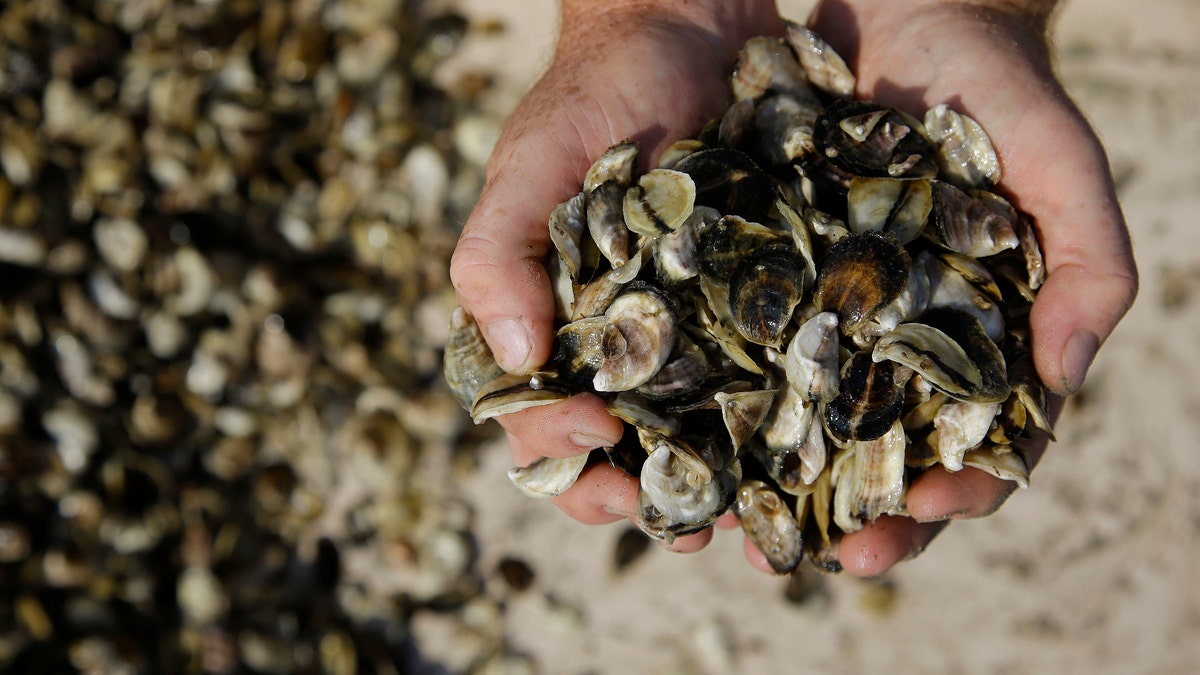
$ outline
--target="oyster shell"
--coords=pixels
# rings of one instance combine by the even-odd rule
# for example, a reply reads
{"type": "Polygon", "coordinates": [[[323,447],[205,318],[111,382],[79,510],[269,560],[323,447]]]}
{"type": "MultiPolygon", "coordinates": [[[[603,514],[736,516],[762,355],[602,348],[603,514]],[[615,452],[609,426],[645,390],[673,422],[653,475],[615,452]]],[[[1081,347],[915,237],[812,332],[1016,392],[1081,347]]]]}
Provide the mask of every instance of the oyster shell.
{"type": "Polygon", "coordinates": [[[832,103],[816,121],[814,139],[817,151],[836,167],[854,176],[924,179],[937,176],[936,149],[925,137],[919,121],[895,109],[863,101],[843,100],[832,103]]]}
{"type": "Polygon", "coordinates": [[[1020,242],[1011,220],[991,209],[980,200],[945,182],[932,181],[933,204],[927,226],[924,232],[929,239],[953,251],[975,258],[987,257],[1018,246],[1020,242]]]}
{"type": "Polygon", "coordinates": [[[511,482],[523,493],[533,498],[544,499],[562,494],[574,484],[588,462],[589,455],[584,453],[565,458],[540,457],[528,466],[510,469],[507,474],[511,482]]]}
{"type": "Polygon", "coordinates": [[[803,544],[801,530],[791,510],[776,491],[763,481],[745,479],[739,486],[733,508],[747,536],[766,557],[773,570],[780,574],[788,574],[794,571],[802,560],[803,544]]]}
{"type": "Polygon", "coordinates": [[[1000,165],[991,141],[980,125],[973,119],[952,109],[945,102],[928,109],[924,118],[924,128],[929,138],[937,147],[936,157],[941,176],[963,189],[991,187],[1000,181],[1000,165]]]}
{"type": "Polygon", "coordinates": [[[612,303],[605,312],[604,360],[593,379],[595,391],[623,391],[635,388],[648,382],[667,362],[676,340],[677,313],[673,302],[661,291],[649,285],[637,285],[625,290],[612,303]]]}
{"type": "Polygon", "coordinates": [[[623,205],[625,223],[631,231],[646,237],[657,237],[677,230],[690,216],[695,203],[696,193],[695,183],[688,174],[670,169],[653,169],[640,177],[636,185],[626,190],[623,205]]]}
{"type": "Polygon", "coordinates": [[[787,44],[778,38],[761,36],[752,38],[745,43],[734,66],[731,87],[735,100],[755,99],[771,91],[803,96],[812,96],[806,73],[787,44]]]}
{"type": "Polygon", "coordinates": [[[932,208],[932,190],[929,180],[900,180],[888,178],[856,177],[851,180],[847,197],[849,213],[847,224],[851,232],[859,233],[871,230],[890,232],[895,236],[899,244],[904,245],[916,240],[923,230],[932,208]]]}
{"type": "Polygon", "coordinates": [[[626,188],[620,181],[611,179],[602,183],[587,194],[586,220],[589,232],[601,252],[614,268],[619,268],[629,260],[631,248],[630,233],[624,218],[624,207],[626,188]]]}
{"type": "Polygon", "coordinates": [[[907,251],[898,244],[893,234],[871,231],[846,236],[830,247],[818,276],[814,298],[817,307],[822,311],[831,311],[837,313],[843,334],[851,334],[897,297],[907,281],[911,260],[907,251]]]}
{"type": "Polygon", "coordinates": [[[802,324],[789,345],[785,357],[785,368],[788,384],[807,400],[825,403],[836,397],[839,390],[840,377],[838,367],[839,357],[838,340],[838,316],[832,312],[822,312],[813,316],[802,324]]]}
{"type": "Polygon", "coordinates": [[[765,218],[773,198],[773,187],[770,179],[750,156],[738,151],[722,148],[709,148],[689,154],[674,165],[675,170],[689,174],[695,183],[696,191],[695,204],[712,207],[724,215],[737,215],[751,221],[760,221],[765,218]]]}
{"type": "Polygon", "coordinates": [[[896,365],[889,361],[873,361],[870,353],[863,351],[857,353],[848,360],[842,370],[839,394],[824,407],[824,424],[834,437],[844,440],[865,441],[875,439],[886,433],[900,417],[904,400],[904,385],[913,371],[901,365],[896,365]]]}
{"type": "Polygon", "coordinates": [[[805,260],[790,244],[762,246],[746,256],[730,278],[729,285],[729,301],[736,329],[746,339],[756,344],[778,347],[783,339],[783,333],[791,321],[794,309],[802,300],[807,289],[805,282],[805,260]]]}
{"type": "Polygon", "coordinates": [[[839,54],[818,34],[804,25],[785,19],[786,41],[792,47],[810,83],[832,97],[847,99],[853,96],[856,84],[856,78],[839,54]]]}
{"type": "MultiPolygon", "coordinates": [[[[663,436],[639,430],[639,436],[649,455],[642,467],[640,479],[641,489],[657,514],[673,526],[692,529],[710,524],[728,507],[741,474],[740,467],[735,460],[726,461],[711,444],[698,449],[681,438],[663,436]]],[[[677,534],[682,532],[675,528],[677,534]]]]}

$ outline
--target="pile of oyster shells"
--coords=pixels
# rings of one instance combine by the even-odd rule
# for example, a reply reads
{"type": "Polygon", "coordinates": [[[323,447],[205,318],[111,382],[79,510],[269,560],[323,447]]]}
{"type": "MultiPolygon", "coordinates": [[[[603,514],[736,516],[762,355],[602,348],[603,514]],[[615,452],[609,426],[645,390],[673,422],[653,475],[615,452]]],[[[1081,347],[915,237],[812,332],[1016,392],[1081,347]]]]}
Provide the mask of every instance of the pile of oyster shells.
{"type": "MultiPolygon", "coordinates": [[[[748,535],[780,573],[794,570],[806,551],[817,566],[836,570],[838,538],[885,514],[904,514],[907,487],[916,475],[938,464],[952,472],[971,465],[1026,487],[1029,469],[1017,439],[1050,429],[1043,387],[1033,369],[1029,348],[1028,313],[1045,271],[1031,220],[990,189],[999,179],[999,161],[977,122],[940,104],[920,119],[872,102],[853,100],[855,78],[824,40],[803,25],[789,23],[786,38],[755,37],[744,46],[732,77],[733,105],[698,136],[667,149],[656,168],[635,176],[639,147],[631,141],[614,145],[588,170],[580,193],[554,209],[548,224],[556,255],[548,263],[555,285],[559,324],[552,361],[531,377],[501,373],[468,315],[457,312],[447,353],[447,376],[459,399],[477,421],[556,401],[579,391],[597,393],[628,428],[622,445],[607,450],[607,459],[640,479],[640,526],[650,535],[666,539],[704,529],[731,507],[748,535]]],[[[586,455],[564,460],[544,459],[509,474],[518,487],[535,497],[557,494],[571,485],[590,459],[586,455]]]]}
{"type": "Polygon", "coordinates": [[[447,268],[461,222],[475,202],[499,121],[478,102],[486,76],[440,85],[434,71],[473,26],[442,4],[401,0],[208,2],[11,0],[0,5],[0,582],[0,670],[7,672],[408,672],[423,669],[422,629],[461,636],[451,669],[513,659],[504,634],[502,595],[477,566],[471,509],[456,486],[483,435],[469,425],[441,379],[441,355],[454,299],[447,268]]]}

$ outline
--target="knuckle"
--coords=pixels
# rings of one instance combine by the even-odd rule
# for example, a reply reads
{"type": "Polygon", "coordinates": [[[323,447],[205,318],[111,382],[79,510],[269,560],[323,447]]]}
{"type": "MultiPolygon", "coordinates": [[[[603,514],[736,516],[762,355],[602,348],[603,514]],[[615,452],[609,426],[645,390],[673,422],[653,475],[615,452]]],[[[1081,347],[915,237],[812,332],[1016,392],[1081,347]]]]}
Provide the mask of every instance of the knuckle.
{"type": "Polygon", "coordinates": [[[484,235],[466,234],[460,240],[451,258],[450,267],[451,280],[457,291],[470,290],[471,285],[478,275],[496,271],[500,244],[493,239],[484,235]]]}

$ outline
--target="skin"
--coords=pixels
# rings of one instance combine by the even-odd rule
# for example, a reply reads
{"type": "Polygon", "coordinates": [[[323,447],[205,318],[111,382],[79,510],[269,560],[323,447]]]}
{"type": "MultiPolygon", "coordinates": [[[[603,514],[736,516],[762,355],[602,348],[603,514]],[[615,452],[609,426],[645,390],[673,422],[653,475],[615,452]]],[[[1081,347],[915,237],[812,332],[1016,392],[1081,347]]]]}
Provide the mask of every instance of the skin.
{"type": "MultiPolygon", "coordinates": [[[[808,23],[838,50],[858,76],[858,95],[921,115],[926,108],[943,101],[977,119],[988,131],[1001,161],[1003,178],[998,190],[1035,219],[1049,272],[1031,314],[1034,359],[1041,379],[1059,396],[1078,391],[1096,351],[1133,303],[1138,277],[1104,149],[1054,75],[1046,35],[1055,2],[949,2],[945,0],[829,0],[818,5],[808,23]]],[[[782,26],[772,1],[564,0],[558,49],[550,68],[514,112],[489,163],[487,181],[477,207],[465,225],[450,269],[461,303],[476,319],[502,367],[511,372],[529,372],[547,360],[552,339],[553,304],[544,259],[550,248],[545,222],[553,206],[576,193],[589,165],[607,146],[629,137],[641,142],[644,171],[673,140],[689,137],[728,105],[726,78],[741,45],[750,35],[781,34],[782,26]]],[[[843,538],[838,555],[847,573],[874,576],[921,552],[950,519],[982,517],[997,510],[1014,486],[970,467],[952,475],[938,467],[914,480],[907,501],[912,518],[884,517],[843,538]]],[[[623,429],[595,397],[582,393],[563,403],[501,417],[516,464],[524,466],[540,456],[568,456],[617,442],[623,429]]],[[[635,517],[637,482],[605,463],[590,467],[573,488],[553,500],[559,508],[582,523],[599,524],[635,517]]],[[[677,540],[671,550],[690,553],[706,546],[712,530],[677,540]]],[[[762,555],[747,541],[746,556],[754,568],[771,572],[762,555]]],[[[1028,448],[1035,463],[1044,450],[1044,441],[1028,448]]],[[[726,514],[717,526],[736,527],[736,519],[726,514]]]]}

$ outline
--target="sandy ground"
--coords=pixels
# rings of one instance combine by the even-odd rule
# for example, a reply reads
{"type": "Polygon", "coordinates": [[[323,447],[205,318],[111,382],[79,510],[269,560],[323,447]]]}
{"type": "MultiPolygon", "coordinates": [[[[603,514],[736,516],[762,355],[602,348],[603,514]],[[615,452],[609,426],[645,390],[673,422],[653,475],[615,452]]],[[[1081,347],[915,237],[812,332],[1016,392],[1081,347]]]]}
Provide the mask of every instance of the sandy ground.
{"type": "MultiPolygon", "coordinates": [[[[1200,668],[1200,476],[1195,452],[1200,429],[1200,356],[1196,349],[1200,323],[1200,231],[1194,227],[1200,208],[1200,115],[1200,3],[1171,0],[1075,0],[1062,14],[1058,43],[1061,75],[1108,147],[1143,276],[1138,303],[1101,352],[1084,389],[1068,403],[1057,428],[1058,440],[1039,467],[1030,490],[1019,492],[994,517],[950,526],[923,556],[876,580],[805,575],[792,585],[799,600],[787,599],[788,580],[754,573],[743,561],[740,536],[725,534],[699,555],[679,556],[654,548],[618,575],[611,563],[622,526],[587,528],[513,490],[503,474],[510,460],[501,445],[488,454],[471,487],[483,570],[507,555],[521,557],[536,571],[536,583],[510,599],[506,610],[508,638],[549,672],[1107,672],[1176,673],[1200,668]]],[[[504,35],[476,38],[463,49],[464,67],[495,69],[501,88],[493,104],[511,107],[544,64],[555,27],[553,0],[497,3],[463,0],[475,17],[502,19],[510,28],[504,35]]],[[[425,656],[454,669],[455,654],[429,629],[422,644],[425,656]]],[[[788,2],[784,13],[803,18],[808,3],[788,2]]]]}

